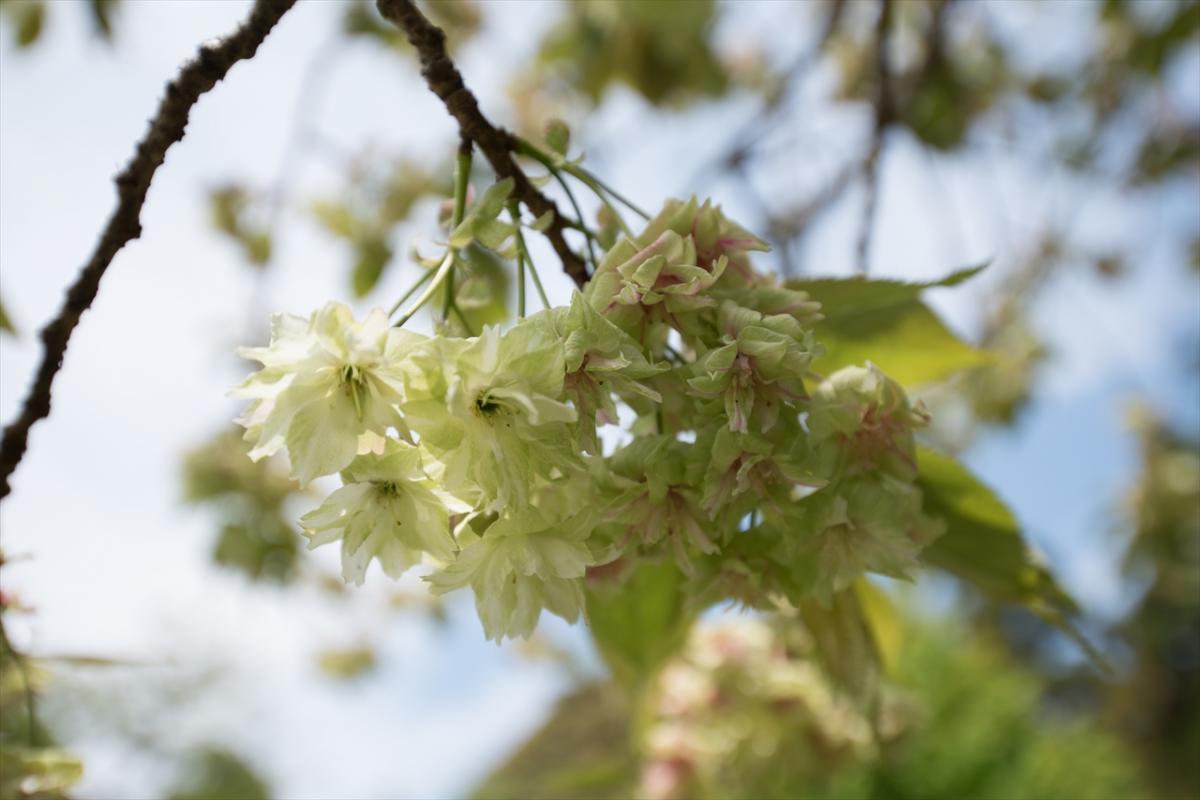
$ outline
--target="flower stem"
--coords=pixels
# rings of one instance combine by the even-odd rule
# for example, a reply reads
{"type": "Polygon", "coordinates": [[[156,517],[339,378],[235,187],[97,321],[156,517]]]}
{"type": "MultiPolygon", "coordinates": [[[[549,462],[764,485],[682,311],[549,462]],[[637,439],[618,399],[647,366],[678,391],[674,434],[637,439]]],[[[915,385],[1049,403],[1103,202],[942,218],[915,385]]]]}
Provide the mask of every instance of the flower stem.
{"type": "Polygon", "coordinates": [[[458,319],[468,337],[474,337],[475,334],[469,322],[461,310],[457,303],[452,300],[451,303],[451,310],[458,319]]]}
{"type": "MultiPolygon", "coordinates": [[[[443,319],[448,317],[454,305],[453,298],[453,270],[457,255],[457,248],[449,245],[444,258],[435,272],[427,272],[393,307],[388,316],[394,313],[411,294],[432,276],[432,281],[418,297],[402,314],[393,327],[401,327],[411,319],[413,315],[431,299],[442,285],[449,277],[443,310],[443,319]]],[[[464,145],[459,149],[456,161],[453,214],[450,228],[451,232],[461,223],[465,215],[466,196],[472,158],[472,153],[469,141],[464,141],[464,145]]]]}
{"type": "Polygon", "coordinates": [[[598,264],[594,248],[593,234],[587,227],[580,207],[570,186],[558,170],[552,170],[552,174],[562,188],[580,223],[580,229],[585,238],[588,258],[594,274],[598,264]]]}
{"type": "Polygon", "coordinates": [[[549,302],[545,291],[540,280],[536,267],[530,259],[528,262],[529,270],[540,299],[544,308],[548,310],[551,306],[549,302]]]}
{"type": "Polygon", "coordinates": [[[525,264],[528,259],[528,255],[521,226],[519,206],[516,200],[510,200],[507,205],[509,213],[515,227],[515,238],[517,249],[517,280],[518,302],[518,319],[523,319],[526,312],[525,264]]]}
{"type": "Polygon", "coordinates": [[[441,286],[445,279],[452,269],[456,255],[456,249],[450,248],[435,273],[432,282],[421,294],[402,314],[393,327],[402,327],[423,306],[429,301],[441,286]]]}
{"type": "Polygon", "coordinates": [[[558,177],[561,170],[583,182],[613,213],[626,235],[633,237],[620,215],[608,200],[610,196],[643,218],[649,220],[650,215],[625,197],[613,189],[587,170],[575,164],[566,163],[539,148],[525,139],[520,138],[516,139],[516,151],[536,160],[558,177]]]}
{"type": "MultiPolygon", "coordinates": [[[[464,139],[457,153],[454,189],[454,203],[452,220],[450,230],[454,231],[462,221],[465,215],[466,196],[472,161],[472,147],[469,139],[464,139]]],[[[454,299],[454,260],[452,256],[449,272],[446,281],[446,288],[443,305],[442,316],[443,320],[448,319],[454,299]]],[[[451,251],[457,256],[457,249],[452,247],[451,251]]]]}
{"type": "Polygon", "coordinates": [[[603,191],[647,221],[651,218],[648,213],[606,184],[593,174],[576,165],[568,164],[564,166],[564,170],[586,184],[599,195],[603,191]]]}
{"type": "Polygon", "coordinates": [[[401,306],[427,282],[434,276],[436,270],[430,269],[426,269],[418,279],[397,301],[387,313],[389,318],[397,312],[401,306]]]}

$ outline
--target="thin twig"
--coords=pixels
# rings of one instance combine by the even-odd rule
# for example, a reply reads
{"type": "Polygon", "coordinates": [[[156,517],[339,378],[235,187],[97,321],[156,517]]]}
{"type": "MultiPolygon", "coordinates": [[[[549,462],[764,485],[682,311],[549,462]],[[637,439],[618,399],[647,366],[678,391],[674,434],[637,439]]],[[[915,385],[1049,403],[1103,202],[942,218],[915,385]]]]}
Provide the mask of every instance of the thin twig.
{"type": "Polygon", "coordinates": [[[518,311],[517,315],[519,320],[524,318],[526,314],[526,273],[525,268],[528,256],[523,234],[519,205],[515,200],[509,200],[507,207],[509,214],[515,229],[514,238],[517,251],[517,279],[518,301],[517,305],[518,311]]]}
{"type": "Polygon", "coordinates": [[[304,71],[293,109],[289,133],[283,147],[279,168],[270,192],[268,229],[273,235],[278,228],[280,216],[299,167],[296,163],[308,136],[308,127],[313,118],[319,118],[321,105],[331,78],[335,73],[334,65],[338,56],[344,52],[344,35],[336,31],[333,36],[316,50],[304,71]]]}
{"type": "Polygon", "coordinates": [[[584,217],[581,209],[570,185],[558,170],[551,169],[550,173],[561,187],[581,225],[582,232],[585,238],[588,260],[594,273],[598,266],[598,260],[595,253],[594,244],[594,238],[591,232],[583,223],[584,217]]]}
{"type": "Polygon", "coordinates": [[[458,125],[461,133],[476,143],[500,179],[514,178],[514,196],[530,209],[534,216],[540,217],[549,211],[554,212],[551,224],[544,233],[559,257],[565,273],[581,288],[587,280],[587,271],[583,260],[570,247],[563,236],[564,224],[556,205],[537,189],[513,160],[514,138],[508,131],[491,123],[483,114],[474,95],[466,86],[460,73],[446,51],[444,32],[426,18],[411,0],[377,0],[377,7],[383,17],[399,27],[417,51],[427,85],[441,100],[458,125]]]}
{"type": "Polygon", "coordinates": [[[685,185],[694,189],[707,183],[713,174],[723,169],[738,169],[760,154],[762,142],[774,128],[772,120],[788,107],[787,101],[795,90],[812,71],[841,25],[846,7],[846,0],[834,0],[830,4],[823,26],[815,44],[811,49],[799,54],[790,66],[783,71],[781,81],[774,91],[767,95],[763,105],[730,139],[730,145],[713,159],[700,167],[685,185]]]}
{"type": "Polygon", "coordinates": [[[250,14],[234,33],[218,42],[204,43],[170,83],[144,138],[138,143],[134,156],[115,180],[119,201],[92,255],[69,290],[60,311],[40,332],[45,352],[19,417],[5,428],[0,445],[0,500],[10,493],[10,478],[26,451],[30,427],[50,414],[52,384],[61,367],[71,334],[96,297],[100,281],[118,250],[141,234],[140,213],[153,178],[171,146],[183,138],[190,111],[200,97],[222,80],[235,63],[253,57],[261,43],[296,0],[257,0],[250,14]]]}
{"type": "Polygon", "coordinates": [[[767,238],[778,245],[780,253],[780,272],[784,278],[791,277],[798,269],[791,255],[811,229],[812,225],[824,212],[828,211],[853,183],[859,171],[858,164],[847,164],[818,191],[799,203],[776,213],[767,215],[767,238]]]}
{"type": "Polygon", "coordinates": [[[878,203],[880,162],[887,131],[894,118],[894,106],[888,45],[895,0],[880,0],[880,10],[876,25],[875,52],[877,75],[877,93],[874,105],[874,122],[871,140],[862,171],[865,189],[865,196],[856,251],[858,272],[864,275],[868,272],[870,246],[876,208],[878,203]]]}
{"type": "MultiPolygon", "coordinates": [[[[425,303],[429,301],[444,283],[446,293],[442,319],[443,323],[447,320],[452,309],[456,309],[454,302],[454,266],[458,256],[459,248],[448,242],[447,251],[431,283],[413,303],[402,314],[393,327],[403,327],[425,303]]],[[[454,183],[454,200],[452,216],[449,227],[451,240],[465,216],[466,198],[469,182],[472,159],[471,140],[463,136],[457,153],[454,183]]],[[[469,335],[469,326],[460,313],[460,318],[469,335]]]]}
{"type": "Polygon", "coordinates": [[[410,298],[426,283],[433,277],[436,271],[435,269],[426,269],[413,285],[399,298],[391,308],[388,313],[389,318],[395,314],[406,301],[410,298]]]}

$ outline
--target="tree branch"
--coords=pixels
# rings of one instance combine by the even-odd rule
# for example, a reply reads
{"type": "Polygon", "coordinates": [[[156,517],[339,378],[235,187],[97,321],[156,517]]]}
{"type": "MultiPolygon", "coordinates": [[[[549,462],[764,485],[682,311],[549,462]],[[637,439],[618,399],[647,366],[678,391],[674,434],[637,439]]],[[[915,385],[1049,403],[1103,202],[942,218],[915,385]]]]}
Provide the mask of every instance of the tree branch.
{"type": "Polygon", "coordinates": [[[863,175],[866,192],[857,247],[857,258],[858,272],[865,275],[868,271],[870,244],[879,192],[879,165],[887,131],[895,116],[890,59],[888,49],[895,0],[880,0],[880,9],[876,27],[875,50],[875,64],[877,71],[877,93],[874,105],[874,122],[871,140],[867,154],[863,162],[863,175]]]}
{"type": "Polygon", "coordinates": [[[492,124],[483,114],[474,95],[465,85],[462,77],[445,49],[445,33],[426,18],[411,0],[377,0],[377,6],[382,16],[400,28],[417,51],[422,68],[422,74],[431,91],[439,97],[459,126],[461,135],[475,141],[500,180],[509,177],[514,179],[514,196],[528,207],[536,217],[554,211],[553,221],[545,234],[561,260],[564,271],[581,287],[587,280],[587,271],[583,262],[566,241],[563,234],[566,224],[556,205],[535,187],[513,159],[512,152],[516,146],[515,138],[505,130],[492,124]]]}
{"type": "Polygon", "coordinates": [[[0,443],[0,500],[10,494],[10,478],[26,451],[30,427],[50,414],[52,384],[61,366],[71,334],[96,297],[101,278],[122,246],[141,235],[140,213],[155,172],[163,162],[169,148],[183,138],[191,107],[223,78],[235,63],[252,57],[264,39],[295,0],[257,0],[249,16],[232,35],[213,43],[204,43],[169,84],[147,132],[124,170],[114,178],[119,200],[92,255],[69,290],[60,311],[40,332],[45,352],[18,418],[5,428],[0,443]]]}

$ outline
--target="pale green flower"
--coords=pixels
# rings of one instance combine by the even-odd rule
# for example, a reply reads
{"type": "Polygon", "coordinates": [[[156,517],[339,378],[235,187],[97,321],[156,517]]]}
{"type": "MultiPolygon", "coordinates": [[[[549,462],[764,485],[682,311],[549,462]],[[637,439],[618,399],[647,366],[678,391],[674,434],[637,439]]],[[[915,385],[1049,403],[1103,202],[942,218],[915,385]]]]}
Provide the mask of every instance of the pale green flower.
{"type": "Polygon", "coordinates": [[[559,309],[557,325],[563,340],[565,375],[564,392],[579,413],[579,429],[581,445],[589,454],[600,452],[595,428],[599,424],[616,424],[618,420],[614,395],[626,398],[640,396],[657,403],[662,401],[661,395],[640,381],[669,370],[668,364],[651,364],[631,337],[592,308],[579,293],[574,293],[569,309],[559,309]]]}
{"type": "Polygon", "coordinates": [[[887,475],[853,479],[823,489],[797,504],[795,511],[777,532],[784,544],[784,550],[792,554],[790,567],[793,578],[809,586],[818,597],[827,598],[848,585],[867,571],[905,580],[918,565],[920,550],[944,531],[941,522],[932,520],[921,513],[922,495],[915,485],[887,475]]]}
{"type": "Polygon", "coordinates": [[[665,322],[680,328],[679,315],[713,305],[715,301],[706,293],[726,269],[723,257],[708,266],[698,265],[695,245],[690,237],[667,230],[651,242],[639,245],[627,239],[620,240],[607,252],[585,290],[585,295],[591,305],[641,342],[647,341],[647,327],[665,322]]]}
{"type": "Polygon", "coordinates": [[[694,195],[686,203],[675,199],[668,200],[661,211],[638,237],[637,243],[643,247],[668,231],[690,237],[694,243],[697,264],[715,272],[717,263],[727,263],[729,269],[721,268],[729,276],[725,282],[758,283],[770,280],[755,272],[749,261],[748,253],[752,251],[769,251],[769,247],[764,241],[724,215],[720,208],[707,199],[701,206],[694,195]]]}
{"type": "Polygon", "coordinates": [[[342,540],[342,569],[344,580],[361,585],[371,559],[378,560],[385,573],[395,579],[420,560],[424,552],[441,561],[452,560],[455,550],[455,542],[450,532],[448,514],[469,512],[469,507],[437,489],[423,469],[418,448],[389,438],[381,455],[369,454],[357,457],[342,474],[345,485],[331,494],[320,507],[302,517],[300,522],[311,548],[342,540]]]}
{"type": "Polygon", "coordinates": [[[255,460],[275,453],[286,445],[294,476],[303,483],[346,467],[359,451],[359,437],[365,433],[384,435],[389,428],[402,428],[403,422],[396,407],[404,398],[404,384],[400,369],[402,357],[423,337],[389,327],[386,314],[376,309],[361,322],[355,322],[351,310],[341,303],[329,303],[306,321],[294,315],[276,314],[273,318],[271,344],[265,348],[241,348],[240,355],[264,364],[230,395],[253,400],[238,422],[246,428],[246,440],[255,443],[249,455],[255,460]]]}
{"type": "Polygon", "coordinates": [[[814,354],[813,334],[790,314],[766,315],[725,300],[719,310],[718,323],[723,345],[707,352],[695,365],[696,376],[688,381],[691,391],[702,397],[721,398],[730,430],[737,432],[748,432],[752,413],[757,417],[759,430],[766,432],[776,423],[783,405],[806,398],[803,379],[814,354]]]}
{"type": "Polygon", "coordinates": [[[807,469],[800,458],[793,455],[792,443],[804,436],[797,423],[790,420],[776,428],[770,439],[763,435],[733,433],[725,424],[699,438],[696,449],[707,463],[701,485],[703,508],[714,518],[724,509],[737,520],[753,510],[766,507],[777,513],[784,513],[791,504],[825,485],[825,480],[807,469]]]}
{"type": "Polygon", "coordinates": [[[723,289],[722,296],[742,307],[752,309],[764,315],[788,315],[807,325],[821,320],[821,304],[811,299],[806,292],[790,289],[771,282],[778,279],[768,275],[763,282],[741,287],[723,289]]]}
{"type": "Polygon", "coordinates": [[[481,336],[467,340],[434,340],[414,354],[413,397],[403,406],[407,421],[424,446],[442,463],[441,479],[449,490],[481,502],[485,510],[498,511],[513,505],[526,506],[531,489],[540,480],[549,480],[573,469],[578,461],[571,424],[577,419],[576,411],[562,401],[564,370],[563,350],[546,313],[526,319],[503,335],[495,328],[486,328],[481,336]]]}
{"type": "Polygon", "coordinates": [[[920,405],[911,406],[902,388],[872,365],[840,369],[814,389],[805,421],[810,433],[805,446],[805,467],[829,479],[829,485],[796,503],[777,532],[785,552],[790,553],[790,570],[794,578],[824,598],[841,589],[866,571],[904,578],[917,566],[920,550],[942,532],[939,525],[922,514],[922,495],[915,483],[917,472],[913,431],[929,421],[920,405]]]}
{"type": "Polygon", "coordinates": [[[818,385],[812,395],[806,422],[810,435],[812,469],[823,473],[856,475],[878,471],[908,481],[916,480],[917,472],[913,431],[928,425],[929,416],[921,403],[911,404],[901,386],[872,364],[862,367],[843,368],[818,385]]]}
{"type": "Polygon", "coordinates": [[[576,621],[583,607],[582,581],[587,567],[595,562],[585,540],[590,532],[593,518],[587,502],[571,493],[556,489],[539,493],[537,505],[505,513],[485,529],[482,536],[460,532],[460,539],[471,538],[456,559],[444,569],[426,578],[435,593],[441,594],[469,585],[474,590],[477,611],[488,639],[498,641],[505,637],[528,637],[535,629],[542,611],[547,610],[571,622],[576,621]]]}
{"type": "Polygon", "coordinates": [[[711,523],[701,506],[698,487],[703,465],[694,456],[693,446],[667,436],[644,436],[615,452],[610,461],[612,472],[608,479],[615,497],[609,504],[608,514],[612,520],[625,526],[627,541],[637,541],[643,548],[669,550],[682,570],[689,574],[693,572],[692,555],[697,550],[705,554],[715,554],[720,549],[709,530],[711,523]]]}

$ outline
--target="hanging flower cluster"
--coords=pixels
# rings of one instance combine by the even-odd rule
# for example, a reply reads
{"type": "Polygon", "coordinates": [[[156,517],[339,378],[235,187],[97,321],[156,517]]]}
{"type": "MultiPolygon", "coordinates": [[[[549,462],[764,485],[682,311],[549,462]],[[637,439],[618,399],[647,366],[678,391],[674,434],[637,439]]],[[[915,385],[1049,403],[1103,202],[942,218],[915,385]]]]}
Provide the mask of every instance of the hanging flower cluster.
{"type": "Polygon", "coordinates": [[[749,783],[767,795],[779,771],[807,776],[815,787],[839,770],[877,758],[879,743],[902,732],[907,722],[902,704],[893,696],[885,696],[876,722],[833,684],[815,657],[813,637],[794,622],[743,617],[714,624],[696,624],[681,651],[665,665],[652,685],[643,745],[645,758],[635,796],[649,800],[675,800],[692,797],[742,797],[749,783]]]}
{"type": "Polygon", "coordinates": [[[387,313],[376,310],[358,322],[346,306],[333,302],[305,319],[281,313],[274,318],[270,346],[242,351],[263,366],[233,393],[252,402],[240,421],[256,459],[286,449],[294,477],[303,482],[338,472],[344,485],[300,521],[313,546],[340,541],[345,579],[360,583],[373,559],[393,578],[423,560],[435,566],[426,579],[438,594],[470,585],[487,637],[528,636],[544,609],[574,622],[583,610],[587,570],[620,560],[671,558],[694,580],[728,588],[752,575],[756,593],[829,595],[867,571],[903,577],[938,529],[922,515],[912,432],[928,420],[896,384],[870,364],[821,377],[809,368],[820,347],[811,330],[820,306],[752,267],[751,254],[767,246],[708,202],[670,200],[638,235],[630,231],[609,246],[586,287],[567,304],[521,318],[507,330],[488,326],[478,335],[452,336],[456,254],[485,232],[488,248],[510,240],[526,265],[520,222],[499,222],[507,189],[501,185],[465,216],[460,204],[449,246],[418,305],[442,291],[446,309],[440,335],[428,337],[390,326],[387,313]],[[623,420],[623,435],[605,435],[623,420]]]}

